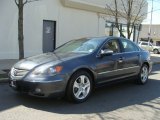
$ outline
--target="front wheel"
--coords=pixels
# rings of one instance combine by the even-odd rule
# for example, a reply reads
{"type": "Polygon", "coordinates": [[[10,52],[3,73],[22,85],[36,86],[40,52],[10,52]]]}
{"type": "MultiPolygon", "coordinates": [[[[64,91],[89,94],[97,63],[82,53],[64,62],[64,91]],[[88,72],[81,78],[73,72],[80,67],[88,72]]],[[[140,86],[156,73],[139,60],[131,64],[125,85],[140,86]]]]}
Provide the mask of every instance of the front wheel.
{"type": "Polygon", "coordinates": [[[156,49],[154,49],[153,52],[154,54],[158,54],[160,52],[156,49]]]}
{"type": "Polygon", "coordinates": [[[149,69],[147,65],[145,63],[141,68],[140,72],[138,76],[137,82],[138,84],[142,84],[142,85],[146,83],[148,81],[149,69]]]}
{"type": "Polygon", "coordinates": [[[87,99],[91,93],[92,89],[92,78],[90,74],[85,71],[79,71],[75,73],[71,78],[68,85],[67,89],[66,93],[67,92],[66,96],[70,102],[71,101],[78,103],[81,103],[87,100],[87,99]]]}

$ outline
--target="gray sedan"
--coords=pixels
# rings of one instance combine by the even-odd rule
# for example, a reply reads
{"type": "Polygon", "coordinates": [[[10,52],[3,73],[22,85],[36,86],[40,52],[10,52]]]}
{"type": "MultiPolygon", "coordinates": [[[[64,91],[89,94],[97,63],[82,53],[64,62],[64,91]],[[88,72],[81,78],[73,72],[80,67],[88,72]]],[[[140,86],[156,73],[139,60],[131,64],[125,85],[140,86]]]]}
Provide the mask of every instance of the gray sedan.
{"type": "Polygon", "coordinates": [[[29,94],[30,95],[41,97],[56,96],[65,96],[69,100],[78,103],[84,102],[90,95],[94,87],[102,85],[109,82],[113,82],[125,79],[129,79],[136,76],[136,82],[139,84],[144,84],[147,82],[149,73],[152,68],[152,64],[150,60],[150,54],[146,51],[143,50],[135,44],[129,40],[124,38],[114,37],[96,37],[94,38],[86,38],[75,40],[70,41],[59,47],[53,52],[46,53],[31,57],[26,58],[22,60],[17,63],[11,68],[10,75],[10,80],[9,84],[14,90],[29,94]]]}

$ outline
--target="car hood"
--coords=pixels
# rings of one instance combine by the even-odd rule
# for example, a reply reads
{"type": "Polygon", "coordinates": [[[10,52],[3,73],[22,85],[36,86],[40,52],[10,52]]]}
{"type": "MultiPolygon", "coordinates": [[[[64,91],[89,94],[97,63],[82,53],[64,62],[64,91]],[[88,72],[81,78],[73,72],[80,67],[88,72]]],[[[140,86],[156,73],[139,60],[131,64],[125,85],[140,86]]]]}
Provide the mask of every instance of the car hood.
{"type": "Polygon", "coordinates": [[[42,54],[26,58],[22,60],[21,60],[14,65],[14,68],[21,69],[31,70],[33,68],[39,65],[45,64],[51,62],[53,63],[53,66],[62,62],[68,60],[78,57],[86,55],[87,54],[68,53],[64,53],[66,54],[62,53],[57,54],[55,53],[46,53],[42,54]]]}

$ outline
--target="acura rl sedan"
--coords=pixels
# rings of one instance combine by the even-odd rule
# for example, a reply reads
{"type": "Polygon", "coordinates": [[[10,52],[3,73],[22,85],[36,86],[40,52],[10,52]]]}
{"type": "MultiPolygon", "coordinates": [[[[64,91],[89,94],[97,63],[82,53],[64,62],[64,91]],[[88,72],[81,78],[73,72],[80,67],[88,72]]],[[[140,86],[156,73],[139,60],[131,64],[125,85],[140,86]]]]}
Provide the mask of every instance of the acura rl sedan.
{"type": "Polygon", "coordinates": [[[9,76],[10,76],[10,80],[9,84],[14,90],[34,96],[42,97],[57,96],[65,96],[69,100],[78,103],[84,102],[90,95],[94,87],[98,86],[103,85],[108,82],[114,82],[122,80],[126,80],[132,78],[139,84],[145,84],[148,80],[148,76],[152,68],[152,65],[149,52],[142,49],[134,43],[127,39],[118,37],[96,37],[94,38],[85,38],[71,41],[64,44],[56,49],[52,52],[42,54],[35,56],[29,57],[19,61],[12,67],[9,76]]]}

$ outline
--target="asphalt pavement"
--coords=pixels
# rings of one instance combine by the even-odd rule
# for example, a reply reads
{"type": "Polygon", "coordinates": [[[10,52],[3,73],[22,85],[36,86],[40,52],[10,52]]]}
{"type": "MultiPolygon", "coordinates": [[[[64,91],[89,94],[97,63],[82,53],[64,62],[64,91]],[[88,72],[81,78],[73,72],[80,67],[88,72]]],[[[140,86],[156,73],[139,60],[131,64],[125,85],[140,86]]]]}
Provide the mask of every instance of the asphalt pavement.
{"type": "Polygon", "coordinates": [[[147,84],[143,85],[136,85],[133,81],[129,81],[106,86],[101,88],[96,89],[90,97],[86,102],[80,104],[76,104],[70,103],[63,99],[48,98],[48,99],[32,97],[24,94],[19,94],[15,92],[6,84],[0,84],[0,92],[1,90],[0,99],[0,120],[58,120],[160,120],[160,65],[154,65],[153,70],[150,76],[147,84]]]}

